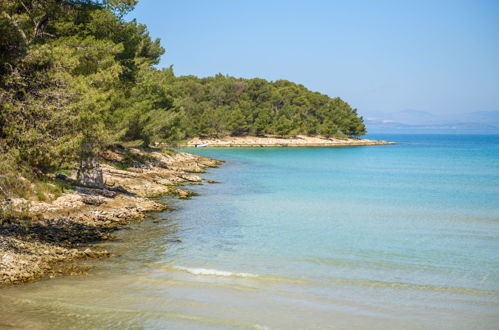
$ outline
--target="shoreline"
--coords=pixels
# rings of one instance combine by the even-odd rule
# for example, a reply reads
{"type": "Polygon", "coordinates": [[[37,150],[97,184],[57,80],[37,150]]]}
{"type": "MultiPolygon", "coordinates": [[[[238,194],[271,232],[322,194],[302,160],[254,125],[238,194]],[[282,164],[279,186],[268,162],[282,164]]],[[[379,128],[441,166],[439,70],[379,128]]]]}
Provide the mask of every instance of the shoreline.
{"type": "MultiPolygon", "coordinates": [[[[174,195],[187,200],[193,193],[177,186],[183,183],[200,184],[205,181],[198,174],[205,172],[205,168],[216,167],[224,162],[184,152],[169,151],[164,154],[153,149],[146,151],[133,148],[120,150],[108,150],[102,155],[105,162],[101,165],[106,188],[100,189],[78,186],[50,202],[31,202],[29,210],[30,220],[16,223],[0,223],[0,286],[23,283],[43,278],[50,278],[63,275],[77,275],[86,273],[86,269],[78,265],[78,261],[93,258],[111,257],[111,253],[93,245],[100,242],[114,239],[113,232],[125,228],[127,224],[145,219],[148,212],[166,210],[169,206],[160,203],[151,198],[167,195],[174,195]],[[137,161],[129,168],[120,167],[125,151],[135,153],[141,161],[137,161]]],[[[349,138],[345,139],[300,136],[289,138],[266,136],[264,137],[231,137],[206,139],[194,138],[187,143],[187,147],[193,147],[197,144],[206,144],[212,148],[299,147],[337,147],[383,145],[396,144],[388,141],[349,138]]],[[[23,199],[11,199],[11,206],[22,205],[23,199]]]]}
{"type": "Polygon", "coordinates": [[[359,146],[392,145],[397,143],[381,140],[374,140],[355,138],[343,138],[345,139],[333,138],[315,137],[299,135],[295,137],[288,138],[268,135],[270,136],[254,136],[234,137],[212,138],[196,138],[192,139],[187,142],[187,147],[195,147],[198,145],[207,145],[208,148],[235,148],[282,147],[341,147],[359,146]]]}
{"type": "MultiPolygon", "coordinates": [[[[194,193],[178,187],[181,183],[201,184],[204,180],[198,174],[205,172],[204,168],[217,167],[223,162],[217,160],[182,152],[170,152],[144,151],[137,149],[128,149],[133,153],[149,160],[135,163],[132,168],[120,169],[118,165],[124,156],[118,151],[107,151],[103,157],[107,162],[101,165],[106,187],[101,189],[76,186],[51,202],[31,202],[29,210],[29,219],[24,221],[0,223],[0,287],[64,275],[74,275],[85,274],[87,270],[77,264],[79,260],[108,257],[113,255],[94,244],[113,239],[113,231],[125,228],[127,224],[144,220],[148,212],[165,210],[170,207],[151,198],[172,194],[182,199],[189,199],[194,193]]],[[[10,199],[11,206],[21,205],[22,199],[10,199]]]]}

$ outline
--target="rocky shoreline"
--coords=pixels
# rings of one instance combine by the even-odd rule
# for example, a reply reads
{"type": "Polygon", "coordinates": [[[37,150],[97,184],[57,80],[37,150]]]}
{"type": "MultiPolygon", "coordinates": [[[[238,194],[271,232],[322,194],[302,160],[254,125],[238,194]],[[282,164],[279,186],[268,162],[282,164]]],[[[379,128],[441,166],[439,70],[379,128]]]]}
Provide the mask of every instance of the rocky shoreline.
{"type": "Polygon", "coordinates": [[[317,136],[304,136],[286,137],[272,136],[254,136],[234,137],[212,138],[195,138],[187,142],[187,147],[195,147],[201,145],[205,145],[208,147],[335,147],[358,146],[385,145],[396,144],[395,142],[391,142],[380,140],[374,140],[355,138],[346,138],[342,139],[338,138],[328,138],[317,136]]]}
{"type": "MultiPolygon", "coordinates": [[[[126,149],[126,153],[134,155],[132,164],[128,163],[124,167],[125,149],[107,150],[102,156],[104,162],[101,166],[103,173],[105,188],[99,189],[80,186],[76,185],[70,190],[51,202],[30,202],[29,219],[25,221],[0,223],[0,286],[26,282],[45,277],[51,277],[67,274],[79,274],[87,271],[78,265],[78,260],[112,256],[109,252],[101,249],[93,244],[101,241],[113,239],[112,232],[121,228],[132,222],[143,220],[148,212],[162,210],[169,207],[150,198],[165,195],[174,195],[180,198],[189,198],[193,193],[178,186],[186,181],[195,184],[204,181],[198,174],[208,167],[217,167],[221,162],[213,159],[182,152],[151,150],[126,149]]],[[[197,138],[187,142],[189,147],[205,143],[210,147],[333,147],[395,144],[392,142],[361,139],[331,139],[301,136],[286,138],[271,136],[263,137],[233,137],[204,139],[197,138]]],[[[14,199],[9,201],[14,207],[23,203],[22,199],[14,199]]]]}
{"type": "MultiPolygon", "coordinates": [[[[49,203],[43,202],[32,202],[29,209],[30,219],[18,222],[0,223],[0,286],[5,285],[26,282],[45,277],[52,277],[65,274],[78,274],[86,271],[78,266],[77,260],[92,258],[109,257],[110,253],[93,245],[100,241],[113,239],[112,232],[132,222],[143,220],[147,212],[163,210],[166,206],[150,198],[169,194],[188,199],[192,193],[178,186],[184,182],[199,183],[204,180],[198,175],[208,167],[216,167],[222,162],[215,160],[186,153],[169,151],[165,153],[152,150],[127,149],[143,161],[136,162],[130,167],[125,168],[118,166],[123,158],[123,154],[118,151],[107,151],[103,156],[105,162],[102,167],[106,188],[98,189],[78,186],[49,203]]],[[[10,200],[13,205],[20,204],[23,200],[10,200]]]]}

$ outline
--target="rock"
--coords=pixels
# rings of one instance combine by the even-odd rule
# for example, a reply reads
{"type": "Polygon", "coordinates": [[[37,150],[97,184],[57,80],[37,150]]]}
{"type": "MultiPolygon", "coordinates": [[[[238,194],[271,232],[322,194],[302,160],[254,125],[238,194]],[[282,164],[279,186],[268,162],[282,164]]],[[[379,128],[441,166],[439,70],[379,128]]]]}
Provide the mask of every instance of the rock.
{"type": "Polygon", "coordinates": [[[83,195],[82,198],[83,203],[90,205],[98,206],[103,204],[104,202],[105,204],[105,200],[96,196],[93,196],[83,195]]]}
{"type": "Polygon", "coordinates": [[[84,187],[77,187],[76,190],[77,191],[84,194],[91,195],[96,195],[103,196],[108,198],[112,198],[116,196],[118,192],[107,189],[99,189],[84,187]]]}
{"type": "Polygon", "coordinates": [[[56,174],[55,179],[62,180],[64,181],[68,179],[68,177],[66,175],[62,174],[56,174]]]}
{"type": "Polygon", "coordinates": [[[166,242],[173,243],[180,243],[183,242],[179,239],[167,239],[166,242]]]}

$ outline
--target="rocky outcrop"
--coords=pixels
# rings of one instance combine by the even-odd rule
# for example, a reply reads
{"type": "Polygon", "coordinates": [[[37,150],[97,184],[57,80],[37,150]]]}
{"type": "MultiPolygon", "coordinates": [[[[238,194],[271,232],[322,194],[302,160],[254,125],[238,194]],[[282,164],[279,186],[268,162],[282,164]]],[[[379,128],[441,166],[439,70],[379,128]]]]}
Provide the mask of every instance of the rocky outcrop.
{"type": "MultiPolygon", "coordinates": [[[[76,186],[73,192],[64,194],[50,203],[32,202],[30,209],[30,218],[23,221],[5,222],[0,225],[0,285],[24,282],[47,276],[56,276],[60,274],[78,274],[86,271],[74,261],[89,258],[109,257],[109,252],[97,248],[88,244],[114,238],[112,232],[131,222],[145,219],[146,212],[163,210],[168,207],[149,198],[165,194],[177,195],[181,198],[188,198],[193,194],[177,185],[183,182],[199,183],[203,180],[196,174],[204,172],[205,167],[216,167],[220,162],[207,158],[184,153],[169,152],[165,154],[154,150],[146,151],[135,149],[129,149],[125,151],[133,153],[141,160],[126,169],[118,169],[116,165],[123,161],[123,151],[108,151],[104,156],[104,160],[108,162],[98,167],[102,170],[103,188],[76,186]]],[[[12,204],[22,203],[13,199],[12,204]]]]}

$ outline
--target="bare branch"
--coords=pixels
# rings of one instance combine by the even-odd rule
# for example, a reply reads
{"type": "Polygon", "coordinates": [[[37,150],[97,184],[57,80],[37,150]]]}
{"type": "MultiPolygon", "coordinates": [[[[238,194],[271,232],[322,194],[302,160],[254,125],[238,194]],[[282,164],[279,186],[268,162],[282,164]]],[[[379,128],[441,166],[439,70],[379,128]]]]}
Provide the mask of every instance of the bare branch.
{"type": "Polygon", "coordinates": [[[43,29],[47,22],[48,22],[49,18],[48,14],[45,14],[35,25],[34,30],[33,41],[36,39],[39,34],[41,29],[43,29]]]}
{"type": "Polygon", "coordinates": [[[35,23],[36,25],[36,23],[33,16],[32,16],[31,12],[27,6],[26,6],[22,0],[19,0],[19,1],[26,11],[26,12],[32,21],[34,25],[35,23]]]}

